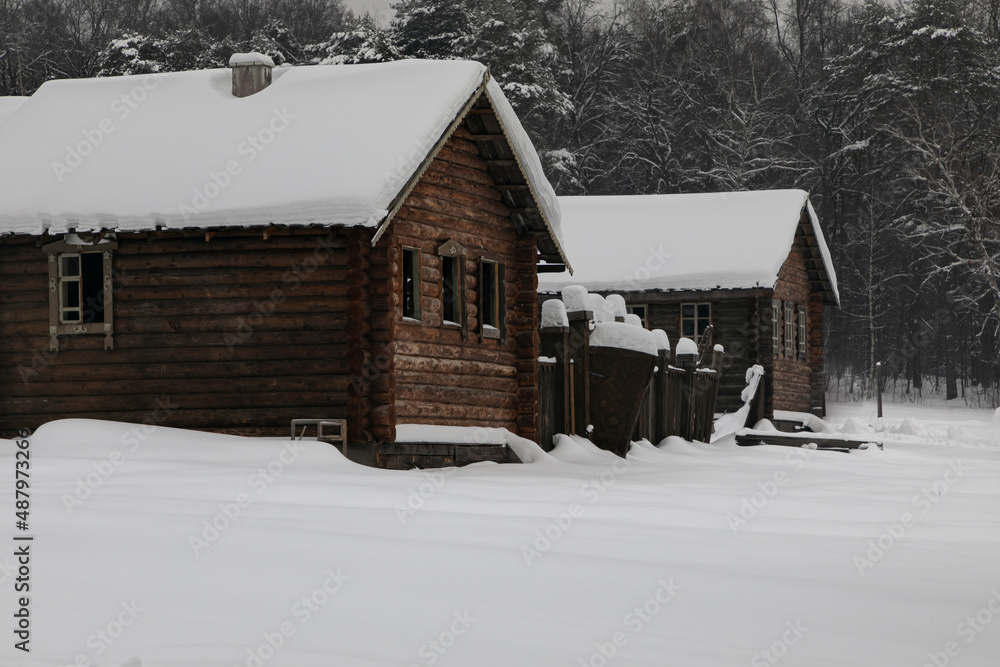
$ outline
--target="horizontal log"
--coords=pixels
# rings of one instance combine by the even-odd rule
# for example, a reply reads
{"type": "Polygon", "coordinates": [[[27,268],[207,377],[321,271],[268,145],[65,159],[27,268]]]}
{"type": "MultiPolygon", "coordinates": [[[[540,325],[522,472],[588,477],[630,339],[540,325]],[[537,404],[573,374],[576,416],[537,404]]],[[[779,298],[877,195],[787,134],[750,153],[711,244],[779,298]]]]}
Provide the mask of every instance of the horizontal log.
{"type": "Polygon", "coordinates": [[[412,423],[426,423],[446,425],[505,425],[512,428],[516,422],[517,414],[516,410],[492,407],[447,405],[422,401],[414,401],[399,399],[396,404],[397,419],[399,424],[412,423]]]}
{"type": "Polygon", "coordinates": [[[266,267],[249,270],[241,268],[212,268],[208,270],[204,267],[185,269],[167,269],[154,271],[138,270],[123,272],[116,266],[119,276],[118,281],[123,283],[126,289],[157,287],[161,288],[219,285],[260,285],[288,287],[294,290],[298,285],[314,283],[336,283],[346,280],[347,270],[344,266],[328,266],[311,271],[288,268],[270,268],[266,267]]]}
{"type": "Polygon", "coordinates": [[[207,378],[195,376],[173,379],[161,377],[147,379],[134,375],[123,378],[105,378],[96,373],[89,376],[82,375],[72,381],[51,381],[57,378],[63,380],[62,373],[40,373],[36,378],[45,378],[47,381],[5,382],[7,396],[13,398],[45,399],[63,401],[64,397],[95,396],[112,392],[116,394],[131,396],[149,395],[153,396],[178,395],[240,396],[239,405],[271,402],[278,393],[306,394],[317,391],[329,392],[333,396],[345,396],[349,382],[346,375],[319,375],[207,378]]]}
{"type": "MultiPolygon", "coordinates": [[[[167,332],[182,333],[212,333],[236,335],[240,333],[239,328],[242,323],[239,316],[219,317],[173,316],[175,317],[133,317],[125,319],[117,318],[115,324],[116,332],[142,334],[167,332]]],[[[244,318],[252,328],[252,332],[246,337],[250,338],[257,333],[267,331],[279,332],[312,330],[317,331],[330,331],[343,330],[346,324],[346,316],[337,313],[287,314],[276,312],[270,316],[262,317],[258,320],[254,318],[244,318]]]]}
{"type": "Polygon", "coordinates": [[[514,378],[467,374],[417,373],[406,371],[401,371],[396,368],[395,373],[395,380],[397,387],[412,386],[437,386],[498,392],[514,395],[518,388],[518,383],[514,378]]]}
{"type": "Polygon", "coordinates": [[[292,234],[273,231],[265,241],[262,230],[255,233],[234,235],[227,230],[216,230],[210,241],[206,243],[204,231],[190,232],[188,236],[167,236],[156,238],[151,242],[147,238],[135,239],[119,238],[117,253],[132,255],[155,255],[177,253],[259,253],[288,251],[303,253],[312,253],[316,248],[322,253],[328,252],[329,248],[342,249],[346,246],[343,233],[333,228],[333,235],[326,229],[319,232],[311,229],[300,234],[292,234]]]}
{"type": "Polygon", "coordinates": [[[487,169],[487,162],[478,154],[478,149],[474,152],[464,151],[459,146],[445,145],[437,155],[435,162],[441,162],[453,164],[485,173],[487,169]]]}
{"type": "MultiPolygon", "coordinates": [[[[252,334],[234,341],[215,333],[179,333],[175,332],[134,334],[119,331],[114,334],[115,350],[106,351],[109,355],[117,353],[126,358],[132,349],[208,347],[218,347],[228,350],[230,346],[251,348],[260,347],[309,345],[339,345],[347,340],[346,332],[342,329],[331,330],[279,331],[254,330],[252,334]]],[[[47,323],[32,323],[33,330],[22,337],[17,334],[13,326],[0,326],[0,339],[5,342],[0,348],[0,359],[5,349],[31,352],[48,349],[49,337],[47,323]]],[[[103,334],[61,337],[61,350],[87,349],[103,349],[103,334]]]]}
{"type": "Polygon", "coordinates": [[[347,295],[348,287],[343,279],[331,281],[298,281],[284,282],[276,274],[274,282],[257,282],[249,283],[242,280],[247,277],[234,275],[231,283],[199,283],[194,275],[188,284],[154,285],[140,285],[138,280],[115,292],[116,304],[157,300],[222,299],[254,299],[309,297],[343,297],[347,295]]]}
{"type": "Polygon", "coordinates": [[[343,359],[334,359],[293,362],[286,360],[276,360],[193,362],[186,356],[164,363],[126,363],[84,364],[76,357],[87,354],[66,352],[58,354],[48,366],[43,359],[26,361],[21,368],[14,366],[0,366],[0,382],[10,383],[10,392],[17,392],[16,386],[26,382],[37,384],[72,381],[92,381],[115,382],[140,379],[162,380],[190,378],[192,384],[213,379],[261,378],[270,380],[293,375],[301,377],[318,386],[328,381],[340,382],[338,378],[347,376],[343,359]]]}
{"type": "MultiPolygon", "coordinates": [[[[445,194],[445,190],[456,194],[454,201],[466,205],[472,205],[473,199],[481,199],[502,204],[502,195],[492,182],[484,183],[468,180],[456,174],[458,170],[431,169],[424,173],[421,183],[442,189],[437,191],[442,198],[445,194]]],[[[480,205],[476,206],[499,215],[509,215],[509,209],[504,204],[502,208],[480,205]]]]}
{"type": "Polygon", "coordinates": [[[484,165],[480,168],[445,159],[435,159],[425,175],[437,176],[443,175],[481,186],[492,188],[494,184],[494,180],[490,175],[484,165]]]}
{"type": "Polygon", "coordinates": [[[500,392],[489,392],[481,390],[473,392],[461,388],[443,387],[436,385],[398,385],[397,390],[397,413],[400,404],[418,402],[436,406],[435,411],[444,408],[479,408],[485,412],[478,413],[491,419],[502,420],[506,415],[505,411],[516,410],[518,402],[516,396],[500,392]]]}
{"type": "Polygon", "coordinates": [[[133,395],[113,393],[91,396],[80,395],[42,398],[3,396],[0,400],[0,415],[58,414],[85,412],[112,412],[124,408],[141,411],[155,410],[160,400],[166,397],[172,405],[176,405],[178,409],[202,409],[209,407],[217,411],[271,408],[293,408],[299,405],[346,405],[347,395],[321,391],[300,391],[292,393],[275,392],[270,394],[241,395],[237,393],[217,394],[172,394],[161,393],[145,395],[133,395]]]}
{"type": "MultiPolygon", "coordinates": [[[[429,234],[437,236],[447,234],[447,237],[478,253],[489,253],[508,263],[513,263],[513,229],[508,230],[505,225],[499,228],[495,225],[490,229],[485,229],[486,225],[431,211],[416,209],[403,209],[393,223],[396,228],[398,242],[411,246],[424,247],[429,234]]],[[[435,253],[437,248],[429,247],[424,250],[429,253],[435,253]]]]}
{"type": "Polygon", "coordinates": [[[323,268],[346,265],[346,251],[336,248],[331,255],[324,251],[315,252],[310,248],[300,251],[280,251],[249,253],[200,252],[196,253],[167,253],[155,255],[116,253],[114,258],[115,268],[124,273],[147,271],[162,271],[180,269],[214,269],[239,268],[244,269],[267,268],[299,269],[304,273],[322,272],[323,268]]]}
{"type": "Polygon", "coordinates": [[[411,356],[397,352],[394,358],[394,366],[397,371],[424,373],[455,374],[469,374],[499,377],[514,378],[516,374],[515,368],[509,364],[486,362],[462,359],[448,359],[432,357],[411,356]]]}
{"type": "MultiPolygon", "coordinates": [[[[12,353],[9,345],[4,344],[5,350],[0,351],[0,368],[11,368],[23,363],[40,365],[56,362],[52,355],[64,359],[67,364],[78,364],[83,366],[110,365],[157,364],[211,363],[216,364],[226,362],[252,361],[263,363],[270,361],[281,361],[287,368],[289,361],[317,364],[336,360],[343,371],[344,344],[325,344],[273,345],[261,347],[237,345],[230,349],[226,347],[188,347],[181,353],[168,347],[154,347],[143,349],[129,348],[126,354],[116,354],[114,350],[103,350],[103,335],[92,339],[96,344],[90,349],[81,349],[74,347],[55,353],[48,352],[48,337],[41,341],[45,344],[34,348],[26,346],[16,353],[12,353]]],[[[221,373],[231,373],[231,369],[223,365],[221,373]]],[[[190,373],[189,368],[182,373],[190,373]]]]}
{"type": "MultiPolygon", "coordinates": [[[[396,340],[396,354],[418,357],[428,357],[442,359],[456,359],[483,362],[513,366],[516,359],[515,355],[509,351],[490,346],[482,346],[474,336],[470,336],[469,343],[462,345],[448,345],[435,342],[401,339],[396,340]]],[[[406,326],[404,322],[399,328],[401,330],[406,326]]]]}
{"type": "Polygon", "coordinates": [[[457,203],[449,197],[447,192],[443,192],[430,186],[414,191],[406,200],[405,209],[416,209],[449,216],[454,219],[461,220],[488,226],[513,229],[513,224],[507,215],[496,211],[489,211],[464,203],[457,203]]]}

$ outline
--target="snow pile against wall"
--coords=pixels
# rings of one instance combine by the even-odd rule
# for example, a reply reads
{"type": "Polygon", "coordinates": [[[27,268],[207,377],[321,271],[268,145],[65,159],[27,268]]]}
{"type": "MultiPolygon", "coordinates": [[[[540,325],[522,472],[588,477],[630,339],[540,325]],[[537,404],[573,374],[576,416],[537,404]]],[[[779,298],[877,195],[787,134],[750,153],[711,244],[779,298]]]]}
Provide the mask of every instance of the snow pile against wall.
{"type": "MultiPolygon", "coordinates": [[[[539,274],[539,292],[554,292],[573,281],[595,291],[689,290],[773,288],[793,242],[808,196],[803,190],[773,190],[767,191],[695,194],[632,196],[588,196],[560,197],[566,250],[577,268],[571,279],[567,272],[539,274]]],[[[808,207],[815,234],[836,292],[833,266],[814,211],[808,207]]]]}
{"type": "MultiPolygon", "coordinates": [[[[438,471],[386,471],[357,466],[323,443],[249,439],[120,424],[110,426],[81,421],[44,427],[30,438],[31,458],[31,654],[0,644],[0,664],[5,666],[123,665],[222,667],[378,667],[419,664],[501,667],[556,664],[661,667],[665,664],[704,667],[775,663],[770,646],[788,652],[778,666],[923,664],[954,641],[962,651],[956,667],[996,665],[999,618],[968,643],[970,617],[988,618],[998,580],[1000,437],[987,429],[991,412],[894,406],[896,419],[873,420],[868,406],[830,406],[836,431],[850,415],[865,431],[894,427],[902,416],[916,419],[927,436],[884,437],[885,451],[842,453],[772,447],[739,448],[667,439],[659,448],[633,447],[627,460],[614,458],[578,439],[563,437],[551,455],[512,435],[509,446],[537,459],[530,465],[478,465],[438,471]],[[949,443],[945,432],[960,418],[974,440],[949,443]],[[122,629],[117,620],[124,604],[139,608],[137,621],[122,629]],[[789,625],[806,634],[792,646],[780,642],[789,625]],[[761,487],[776,480],[779,488],[760,508],[761,487]],[[108,467],[114,472],[89,489],[84,482],[108,467]],[[90,494],[80,507],[65,507],[81,488],[90,494]],[[620,637],[613,661],[599,652],[620,637]],[[902,528],[898,517],[907,512],[917,520],[902,528]]],[[[1,441],[8,508],[14,501],[15,442],[1,441]]],[[[9,593],[2,597],[9,633],[17,603],[9,593]]],[[[6,557],[11,592],[18,565],[12,547],[6,557]]]]}
{"type": "Polygon", "coordinates": [[[501,445],[505,444],[509,430],[501,428],[481,427],[465,427],[438,425],[416,424],[401,424],[396,427],[396,443],[425,443],[501,445]]]}
{"type": "Polygon", "coordinates": [[[643,328],[626,323],[612,322],[600,322],[595,325],[590,337],[590,347],[607,347],[632,350],[653,356],[657,355],[657,344],[653,334],[643,328]]]}

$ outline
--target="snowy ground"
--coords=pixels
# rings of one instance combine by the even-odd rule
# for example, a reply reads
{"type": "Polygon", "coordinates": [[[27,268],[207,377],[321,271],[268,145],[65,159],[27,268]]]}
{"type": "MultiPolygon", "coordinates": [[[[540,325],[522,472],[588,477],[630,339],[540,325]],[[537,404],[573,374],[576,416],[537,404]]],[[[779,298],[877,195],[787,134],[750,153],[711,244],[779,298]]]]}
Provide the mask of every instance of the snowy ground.
{"type": "Polygon", "coordinates": [[[290,448],[288,441],[261,441],[88,422],[56,422],[31,437],[30,531],[14,531],[14,441],[0,441],[0,509],[9,513],[7,536],[34,534],[31,546],[31,653],[14,650],[16,564],[13,545],[0,550],[1,629],[0,666],[120,665],[135,657],[146,667],[381,666],[642,665],[698,667],[749,665],[861,666],[996,665],[1000,651],[1000,432],[989,429],[989,411],[888,405],[885,422],[874,425],[869,406],[834,406],[830,419],[837,427],[883,441],[886,449],[847,454],[769,447],[744,449],[671,440],[659,449],[637,444],[627,463],[565,438],[551,456],[527,465],[483,465],[429,473],[381,471],[356,466],[325,445],[290,448]]]}

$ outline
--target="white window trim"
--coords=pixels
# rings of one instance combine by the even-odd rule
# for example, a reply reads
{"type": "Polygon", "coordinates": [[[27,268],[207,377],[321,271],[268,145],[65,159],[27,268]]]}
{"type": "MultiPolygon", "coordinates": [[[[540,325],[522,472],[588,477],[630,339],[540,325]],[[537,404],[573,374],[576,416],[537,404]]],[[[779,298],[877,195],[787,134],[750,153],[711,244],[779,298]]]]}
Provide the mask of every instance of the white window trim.
{"type": "MultiPolygon", "coordinates": [[[[113,336],[114,332],[113,305],[113,251],[117,249],[117,241],[104,239],[93,243],[68,243],[62,240],[47,244],[42,247],[48,258],[49,321],[50,351],[59,351],[59,336],[94,334],[105,334],[104,349],[109,350],[114,348],[113,336]],[[81,255],[87,253],[102,253],[103,267],[103,322],[87,323],[82,322],[84,304],[80,303],[80,320],[75,322],[63,322],[61,258],[68,255],[81,255]]],[[[80,278],[82,286],[82,259],[80,265],[80,278]]]]}

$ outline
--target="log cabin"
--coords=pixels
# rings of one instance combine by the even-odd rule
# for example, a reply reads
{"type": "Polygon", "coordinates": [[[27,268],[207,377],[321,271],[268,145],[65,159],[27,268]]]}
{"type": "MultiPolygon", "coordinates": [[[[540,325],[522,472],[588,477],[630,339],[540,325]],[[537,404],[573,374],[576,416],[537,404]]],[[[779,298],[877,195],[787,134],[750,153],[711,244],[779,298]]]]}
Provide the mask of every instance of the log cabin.
{"type": "Polygon", "coordinates": [[[56,418],[83,417],[143,423],[154,413],[168,426],[250,435],[283,435],[294,418],[346,419],[350,442],[392,444],[399,424],[500,427],[526,438],[538,438],[537,263],[567,265],[561,245],[559,207],[535,150],[500,87],[479,62],[411,60],[371,65],[275,68],[265,55],[234,56],[230,69],[48,82],[0,124],[0,155],[18,157],[0,162],[0,270],[4,286],[0,306],[0,432],[34,427],[56,418]]]}
{"type": "Polygon", "coordinates": [[[664,329],[672,342],[683,336],[699,342],[702,335],[712,324],[714,343],[725,347],[725,361],[718,399],[719,410],[734,411],[740,407],[746,369],[759,363],[766,372],[762,387],[763,413],[772,417],[775,410],[825,414],[824,345],[824,309],[840,305],[836,276],[820,224],[807,193],[800,190],[642,196],[560,197],[566,249],[579,266],[573,277],[559,267],[543,267],[539,277],[541,301],[554,297],[566,285],[579,284],[598,294],[620,293],[630,311],[640,316],[648,328],[664,329]]]}

